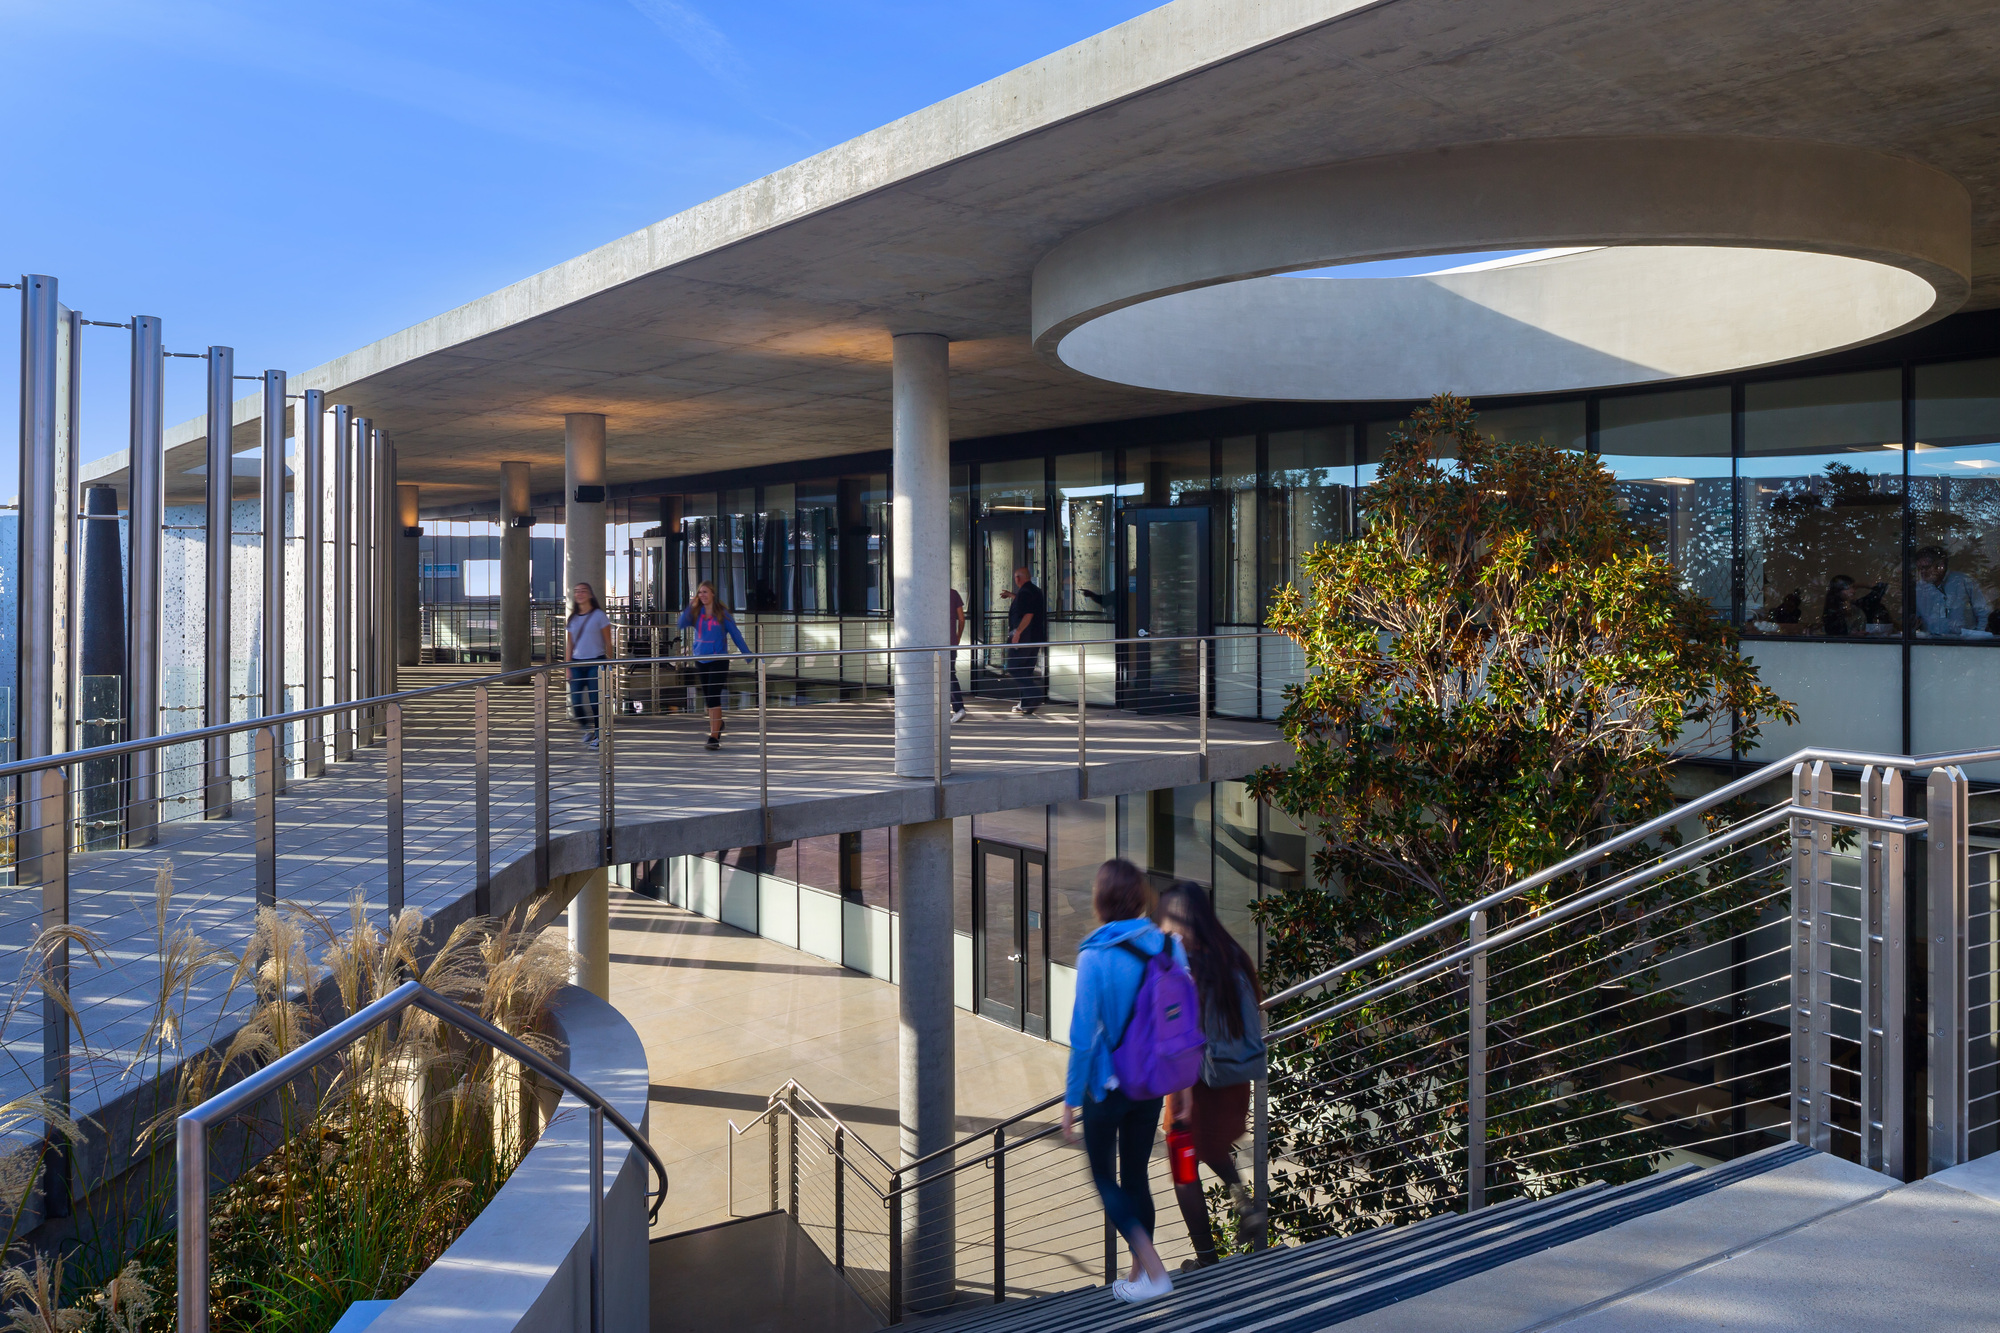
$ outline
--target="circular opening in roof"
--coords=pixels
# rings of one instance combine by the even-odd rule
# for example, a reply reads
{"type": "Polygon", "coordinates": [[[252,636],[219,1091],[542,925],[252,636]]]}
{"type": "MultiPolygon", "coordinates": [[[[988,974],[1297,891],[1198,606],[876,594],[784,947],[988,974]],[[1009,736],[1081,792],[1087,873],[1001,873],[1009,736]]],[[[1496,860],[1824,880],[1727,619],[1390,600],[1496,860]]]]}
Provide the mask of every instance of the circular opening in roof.
{"type": "Polygon", "coordinates": [[[1969,291],[1970,199],[1956,181],[1927,167],[1885,155],[1765,140],[1623,139],[1506,143],[1330,167],[1243,182],[1107,222],[1056,247],[1035,270],[1033,335],[1041,355],[1096,378],[1176,392],[1245,398],[1406,400],[1445,390],[1480,395],[1558,392],[1684,378],[1807,357],[1891,335],[1950,313],[1969,291]]]}

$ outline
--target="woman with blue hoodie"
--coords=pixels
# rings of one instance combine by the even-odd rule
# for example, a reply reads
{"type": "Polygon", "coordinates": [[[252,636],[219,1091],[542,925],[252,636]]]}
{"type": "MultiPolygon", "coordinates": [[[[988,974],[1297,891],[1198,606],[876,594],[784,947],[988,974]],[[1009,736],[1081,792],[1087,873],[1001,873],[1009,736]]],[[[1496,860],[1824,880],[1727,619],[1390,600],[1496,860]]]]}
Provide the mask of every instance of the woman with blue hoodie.
{"type": "Polygon", "coordinates": [[[728,640],[733,640],[739,652],[748,656],[750,650],[724,603],[711,582],[701,581],[694,599],[679,617],[678,628],[695,630],[688,654],[694,658],[709,721],[709,735],[704,748],[712,751],[719,749],[723,727],[722,704],[727,668],[728,640]]]}
{"type": "Polygon", "coordinates": [[[1180,944],[1149,920],[1155,897],[1143,873],[1128,860],[1114,859],[1101,865],[1094,881],[1093,906],[1101,925],[1080,944],[1072,1015],[1071,1044],[1062,1128],[1066,1141],[1074,1144],[1079,1116],[1091,1173],[1110,1222],[1125,1238],[1134,1260],[1130,1277],[1112,1284],[1116,1299],[1136,1304],[1170,1293],[1172,1285],[1151,1238],[1155,1214],[1148,1173],[1163,1098],[1129,1099],[1119,1088],[1112,1054],[1131,1020],[1148,959],[1169,947],[1183,971],[1188,963],[1180,944]]]}

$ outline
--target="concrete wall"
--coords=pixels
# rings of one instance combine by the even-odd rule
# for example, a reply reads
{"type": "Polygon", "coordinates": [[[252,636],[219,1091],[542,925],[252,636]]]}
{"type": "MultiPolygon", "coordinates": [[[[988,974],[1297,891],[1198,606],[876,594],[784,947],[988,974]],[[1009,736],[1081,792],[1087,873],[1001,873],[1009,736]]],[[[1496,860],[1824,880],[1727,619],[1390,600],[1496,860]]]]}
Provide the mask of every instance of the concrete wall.
{"type": "MultiPolygon", "coordinates": [[[[538,1142],[484,1211],[434,1265],[369,1327],[377,1333],[590,1333],[588,1194],[589,1114],[583,1103],[566,1094],[538,1142]]],[[[605,1130],[603,1226],[606,1302],[604,1326],[609,1333],[647,1333],[650,1328],[647,1209],[653,1184],[645,1159],[608,1123],[605,1130]]],[[[648,1069],[643,1044],[617,1009],[571,985],[559,993],[553,1008],[557,1034],[566,1042],[570,1072],[601,1092],[643,1132],[647,1127],[648,1069]]]]}

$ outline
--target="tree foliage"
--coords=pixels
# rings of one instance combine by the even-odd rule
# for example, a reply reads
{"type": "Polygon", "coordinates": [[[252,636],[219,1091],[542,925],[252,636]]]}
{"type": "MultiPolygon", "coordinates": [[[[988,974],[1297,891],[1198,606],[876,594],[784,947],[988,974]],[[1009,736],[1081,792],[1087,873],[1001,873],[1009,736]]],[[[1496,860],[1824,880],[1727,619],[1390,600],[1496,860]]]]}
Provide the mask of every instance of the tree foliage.
{"type": "MultiPolygon", "coordinates": [[[[1545,445],[1485,439],[1466,401],[1442,394],[1413,416],[1396,438],[1361,507],[1362,529],[1353,541],[1320,547],[1304,559],[1305,586],[1280,592],[1269,624],[1301,644],[1310,670],[1282,715],[1296,762],[1259,775],[1255,790],[1320,835],[1315,880],[1260,903],[1273,988],[1307,978],[1668,809],[1674,751],[1743,752],[1765,719],[1795,717],[1738,653],[1736,633],[1649,548],[1650,534],[1629,520],[1610,475],[1592,458],[1545,445]]],[[[1274,1213],[1299,1233],[1343,1231],[1431,1214],[1461,1200],[1465,1159],[1465,973],[1456,970],[1352,1012],[1278,1052],[1273,1071],[1274,1146],[1294,1164],[1274,1183],[1274,1213]]],[[[1581,1169],[1616,1178],[1641,1171],[1652,1141],[1633,1137],[1622,1093],[1561,1071],[1609,1067],[1647,1020],[1659,947],[1690,929],[1688,912],[1629,900],[1615,914],[1574,917],[1537,947],[1564,952],[1561,965],[1495,956],[1489,1116],[1511,1152],[1494,1177],[1531,1193],[1581,1169]]],[[[1578,887],[1568,880],[1512,900],[1494,913],[1493,931],[1527,919],[1578,887]]],[[[1389,976],[1407,957],[1342,978],[1349,992],[1389,976]]]]}

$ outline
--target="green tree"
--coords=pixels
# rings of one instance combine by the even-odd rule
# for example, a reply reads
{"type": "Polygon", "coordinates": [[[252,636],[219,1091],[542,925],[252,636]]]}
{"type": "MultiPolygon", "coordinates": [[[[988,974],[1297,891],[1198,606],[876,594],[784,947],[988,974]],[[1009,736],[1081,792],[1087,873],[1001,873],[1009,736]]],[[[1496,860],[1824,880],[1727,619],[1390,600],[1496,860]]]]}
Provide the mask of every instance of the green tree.
{"type": "MultiPolygon", "coordinates": [[[[1466,401],[1442,394],[1405,423],[1361,506],[1362,530],[1353,541],[1319,547],[1304,560],[1305,587],[1280,591],[1269,624],[1301,644],[1310,670],[1282,715],[1296,762],[1258,775],[1256,792],[1319,833],[1315,880],[1260,902],[1271,987],[1289,986],[1668,809],[1674,750],[1744,751],[1765,719],[1795,717],[1738,653],[1736,632],[1682,582],[1621,505],[1613,478],[1592,458],[1545,445],[1485,439],[1466,401]]],[[[1273,1149],[1290,1164],[1273,1178],[1273,1221],[1296,1234],[1347,1232],[1461,1207],[1465,1156],[1465,976],[1453,971],[1336,1019],[1273,1055],[1273,1149]]],[[[1615,1180],[1642,1173],[1662,1144],[1632,1129],[1621,1089],[1582,1085],[1563,1069],[1609,1068],[1662,1001],[1651,981],[1659,956],[1633,945],[1675,939],[1693,920],[1686,912],[1628,900],[1619,914],[1574,917],[1538,948],[1563,950],[1562,964],[1541,976],[1523,956],[1500,958],[1489,1032],[1492,1134],[1508,1148],[1492,1168],[1491,1191],[1541,1193],[1580,1170],[1615,1180]]],[[[1580,887],[1570,880],[1518,898],[1493,914],[1492,931],[1524,920],[1580,887]]],[[[1335,995],[1373,985],[1436,945],[1342,978],[1335,995]]],[[[1642,846],[1624,864],[1659,854],[1642,846]]]]}

